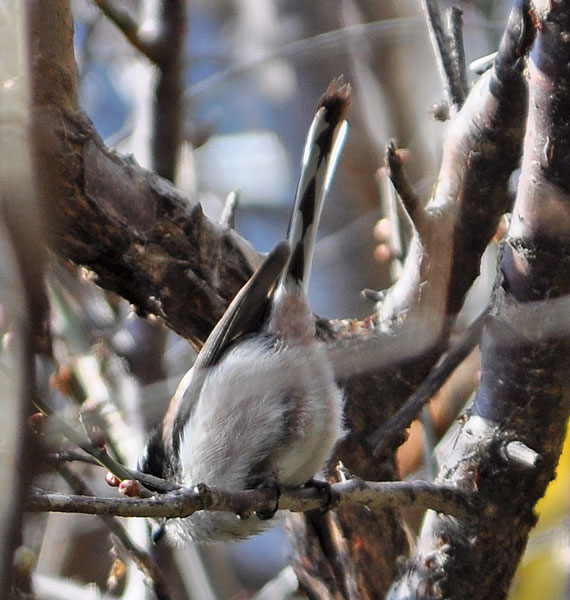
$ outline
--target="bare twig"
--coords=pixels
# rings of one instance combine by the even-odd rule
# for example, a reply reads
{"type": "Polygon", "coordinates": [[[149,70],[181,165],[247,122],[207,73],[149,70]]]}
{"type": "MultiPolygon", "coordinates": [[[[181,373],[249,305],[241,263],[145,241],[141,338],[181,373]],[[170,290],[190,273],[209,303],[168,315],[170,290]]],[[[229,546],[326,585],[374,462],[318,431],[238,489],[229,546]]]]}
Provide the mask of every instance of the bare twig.
{"type": "Polygon", "coordinates": [[[162,177],[174,181],[179,148],[182,137],[182,89],[183,55],[186,26],[186,15],[185,2],[181,0],[161,0],[160,5],[159,25],[155,28],[156,33],[147,37],[141,36],[139,25],[124,11],[117,8],[112,0],[95,0],[101,10],[119,29],[134,46],[158,67],[158,77],[156,83],[151,145],[152,169],[162,177]]]}
{"type": "Polygon", "coordinates": [[[240,195],[240,190],[232,190],[226,198],[223,210],[219,220],[219,223],[225,228],[234,229],[236,213],[239,205],[240,195]]]}
{"type": "Polygon", "coordinates": [[[506,461],[513,463],[525,469],[533,469],[537,467],[543,459],[540,454],[519,440],[510,440],[503,445],[501,449],[503,455],[506,461]]]}
{"type": "Polygon", "coordinates": [[[478,75],[482,75],[484,73],[493,66],[493,63],[498,53],[499,52],[495,51],[487,55],[481,57],[470,62],[469,66],[469,70],[473,72],[478,75]]]}
{"type": "Polygon", "coordinates": [[[436,0],[422,0],[422,6],[429,31],[432,43],[436,56],[436,60],[444,88],[450,104],[456,112],[459,110],[465,101],[465,95],[457,69],[456,71],[452,47],[449,37],[444,30],[443,24],[436,0]]]}
{"type": "Polygon", "coordinates": [[[402,201],[403,204],[410,218],[420,233],[422,229],[422,221],[425,212],[422,204],[419,198],[415,192],[409,180],[396,144],[396,140],[390,140],[386,147],[386,162],[388,166],[390,179],[402,201]]]}
{"type": "Polygon", "coordinates": [[[99,448],[94,446],[64,421],[37,395],[34,396],[34,402],[38,409],[48,416],[55,423],[58,430],[70,441],[94,459],[97,463],[105,468],[121,480],[132,479],[136,479],[141,484],[141,495],[148,497],[154,495],[145,486],[147,485],[154,489],[168,491],[176,488],[175,484],[170,484],[161,479],[131,470],[114,460],[107,452],[105,448],[99,448]]]}
{"type": "Polygon", "coordinates": [[[448,12],[448,26],[450,43],[452,56],[455,67],[455,71],[458,77],[458,82],[463,92],[464,98],[467,96],[468,90],[467,69],[466,64],[463,34],[463,12],[458,6],[452,6],[448,12]]]}
{"type": "MultiPolygon", "coordinates": [[[[228,511],[246,518],[254,512],[268,511],[275,506],[275,490],[264,489],[229,491],[201,485],[150,498],[117,498],[41,493],[29,496],[26,501],[26,510],[33,512],[47,511],[129,517],[168,518],[184,518],[199,510],[228,511]]],[[[437,485],[421,481],[409,482],[369,482],[354,478],[347,481],[331,485],[332,507],[357,504],[365,505],[374,510],[407,506],[425,509],[429,508],[469,521],[477,518],[477,508],[475,498],[454,487],[437,485]]],[[[310,487],[282,491],[279,501],[280,508],[295,512],[303,512],[328,506],[330,498],[327,490],[319,487],[310,487]]]]}
{"type": "Polygon", "coordinates": [[[151,149],[153,170],[162,177],[174,182],[183,130],[183,104],[182,100],[184,61],[184,45],[186,29],[186,0],[160,0],[160,24],[155,44],[155,61],[159,69],[158,77],[156,82],[155,101],[153,107],[153,115],[151,149]]]}
{"type": "Polygon", "coordinates": [[[121,32],[131,44],[152,62],[156,62],[156,50],[154,41],[144,39],[140,34],[139,24],[124,10],[119,9],[112,0],[94,0],[101,11],[121,32]]]}
{"type": "MultiPolygon", "coordinates": [[[[161,493],[165,493],[176,490],[181,488],[181,486],[139,471],[127,467],[123,467],[129,475],[129,479],[135,480],[161,493]]],[[[101,464],[100,460],[91,455],[69,450],[50,453],[47,457],[58,462],[66,463],[75,461],[106,468],[106,466],[101,464]]]]}
{"type": "Polygon", "coordinates": [[[78,452],[70,450],[60,451],[48,454],[48,458],[55,461],[64,463],[69,462],[73,462],[75,461],[93,465],[101,466],[99,462],[92,455],[86,454],[82,452],[78,452]]]}
{"type": "MultiPolygon", "coordinates": [[[[159,600],[169,600],[171,596],[167,589],[165,577],[150,555],[138,546],[134,542],[119,521],[113,517],[105,515],[99,515],[114,537],[120,544],[144,575],[159,600]]],[[[55,468],[68,484],[75,493],[79,494],[83,497],[94,497],[94,493],[84,481],[66,465],[60,462],[55,462],[55,468]]]]}

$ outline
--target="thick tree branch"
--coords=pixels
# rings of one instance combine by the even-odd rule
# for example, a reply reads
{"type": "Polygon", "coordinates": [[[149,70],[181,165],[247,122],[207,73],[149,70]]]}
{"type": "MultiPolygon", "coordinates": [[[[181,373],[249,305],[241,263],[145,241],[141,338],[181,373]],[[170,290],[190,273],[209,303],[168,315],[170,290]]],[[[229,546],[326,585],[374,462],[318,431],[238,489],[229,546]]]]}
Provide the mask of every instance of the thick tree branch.
{"type": "Polygon", "coordinates": [[[565,435],[570,406],[570,340],[567,327],[553,328],[549,312],[570,293],[570,145],[568,133],[568,116],[570,108],[567,67],[570,60],[570,8],[567,3],[550,3],[538,26],[537,40],[529,67],[529,113],[518,193],[501,267],[504,279],[483,335],[482,348],[482,379],[470,416],[462,425],[450,454],[441,470],[437,481],[457,484],[462,490],[477,489],[482,505],[482,519],[476,531],[464,523],[437,516],[428,521],[423,529],[417,551],[406,570],[394,585],[389,598],[409,598],[414,590],[422,590],[423,598],[461,597],[469,600],[484,599],[498,600],[506,597],[511,579],[527,542],[529,532],[536,522],[534,507],[553,477],[565,435]],[[529,315],[534,304],[534,318],[522,325],[521,313],[529,315]]]}
{"type": "Polygon", "coordinates": [[[130,158],[121,157],[107,149],[89,123],[79,111],[77,103],[77,79],[73,53],[71,17],[67,0],[60,0],[31,10],[32,20],[33,93],[37,130],[41,133],[39,150],[51,167],[49,184],[54,197],[51,209],[51,243],[59,254],[88,267],[95,273],[99,284],[118,293],[134,304],[142,314],[153,313],[161,317],[169,326],[199,347],[219,318],[230,300],[252,272],[240,249],[249,247],[233,233],[206,220],[199,205],[184,198],[166,181],[142,169],[130,158]]]}
{"type": "MultiPolygon", "coordinates": [[[[374,319],[358,323],[322,323],[321,331],[338,375],[347,379],[347,421],[352,431],[338,450],[350,470],[368,479],[394,478],[393,465],[374,461],[364,440],[404,402],[432,368],[446,343],[448,329],[479,269],[480,257],[508,204],[507,183],[520,155],[523,116],[525,112],[524,54],[530,41],[527,16],[516,11],[511,18],[494,71],[486,75],[450,125],[438,189],[426,212],[429,228],[414,244],[401,281],[391,289],[374,319]],[[378,369],[379,350],[395,347],[403,335],[414,350],[400,356],[398,369],[386,362],[378,369]],[[432,338],[414,336],[414,326],[427,320],[432,338]]],[[[38,23],[34,30],[34,101],[36,118],[44,133],[42,151],[52,166],[53,218],[52,245],[60,255],[91,268],[101,286],[116,291],[138,307],[142,314],[153,313],[199,347],[251,270],[247,244],[230,231],[206,220],[196,202],[181,197],[169,184],[106,148],[77,108],[72,40],[69,30],[68,7],[64,0],[54,0],[42,13],[53,11],[54,27],[47,29],[38,23]]],[[[350,548],[364,591],[377,598],[387,587],[386,578],[379,582],[371,569],[380,555],[388,566],[385,578],[396,573],[395,557],[406,550],[407,542],[395,511],[374,512],[341,506],[339,521],[346,539],[362,539],[362,544],[350,548]]]]}

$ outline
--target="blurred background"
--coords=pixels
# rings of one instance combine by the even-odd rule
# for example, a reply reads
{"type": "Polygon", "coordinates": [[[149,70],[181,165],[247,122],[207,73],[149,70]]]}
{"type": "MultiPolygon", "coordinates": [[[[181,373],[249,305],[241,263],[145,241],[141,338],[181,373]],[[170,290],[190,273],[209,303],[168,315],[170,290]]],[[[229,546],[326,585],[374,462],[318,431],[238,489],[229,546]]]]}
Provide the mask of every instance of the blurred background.
{"type": "MultiPolygon", "coordinates": [[[[381,171],[385,144],[393,137],[408,151],[406,167],[418,194],[427,201],[436,181],[445,124],[432,119],[430,108],[443,100],[442,88],[418,0],[209,0],[195,0],[187,4],[187,34],[184,55],[184,140],[177,165],[176,182],[187,197],[199,199],[208,217],[218,220],[229,192],[240,189],[236,231],[264,253],[285,237],[305,136],[320,97],[334,77],[341,75],[353,86],[349,136],[329,199],[324,208],[309,291],[314,312],[325,318],[361,318],[372,312],[374,304],[359,293],[364,288],[382,289],[390,286],[395,255],[386,221],[377,226],[390,209],[389,187],[381,171]]],[[[53,356],[40,362],[41,390],[68,423],[82,422],[87,433],[101,430],[116,456],[134,467],[148,431],[160,420],[181,376],[191,366],[194,354],[188,343],[152,320],[139,319],[126,302],[96,287],[85,270],[52,261],[49,278],[52,324],[53,356]]],[[[79,67],[81,104],[108,146],[133,156],[141,165],[151,167],[151,109],[157,72],[91,1],[73,0],[76,56],[79,67]]],[[[99,519],[82,515],[27,515],[25,543],[37,557],[35,588],[42,598],[146,597],[141,575],[122,556],[99,519]]],[[[199,600],[258,598],[262,600],[294,597],[295,579],[287,567],[288,546],[284,523],[265,534],[242,543],[182,549],[159,545],[153,551],[176,589],[175,597],[199,600]]],[[[550,568],[548,599],[569,597],[566,588],[569,555],[566,488],[562,486],[541,509],[548,515],[516,582],[512,598],[537,598],[526,578],[550,568]]],[[[509,7],[507,0],[454,2],[463,9],[467,63],[496,50],[509,7]]],[[[454,384],[441,390],[433,417],[449,423],[468,399],[478,377],[476,354],[454,384]]],[[[156,3],[146,0],[122,0],[119,4],[150,32],[156,27],[156,3]]],[[[419,431],[399,457],[402,476],[416,476],[421,469],[422,440],[419,431]]],[[[72,465],[99,495],[112,495],[99,468],[72,465]]],[[[493,250],[483,268],[483,282],[466,320],[477,314],[494,273],[493,250]]],[[[134,539],[147,546],[146,524],[132,520],[126,523],[134,539]]],[[[38,480],[44,489],[65,489],[57,476],[47,469],[38,480]]],[[[55,432],[48,442],[54,446],[63,443],[55,432]]],[[[566,468],[556,485],[567,486],[566,468]]],[[[453,3],[441,1],[442,13],[453,3]]]]}

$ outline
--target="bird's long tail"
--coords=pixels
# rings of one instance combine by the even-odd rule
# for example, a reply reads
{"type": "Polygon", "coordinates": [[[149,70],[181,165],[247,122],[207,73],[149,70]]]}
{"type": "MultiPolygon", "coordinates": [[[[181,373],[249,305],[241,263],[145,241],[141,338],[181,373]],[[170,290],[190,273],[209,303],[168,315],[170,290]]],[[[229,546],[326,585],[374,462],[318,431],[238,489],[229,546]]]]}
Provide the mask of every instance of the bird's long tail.
{"type": "Polygon", "coordinates": [[[303,154],[300,178],[297,187],[287,238],[291,247],[291,257],[280,281],[280,287],[291,293],[297,288],[305,293],[310,273],[315,240],[323,202],[330,187],[346,136],[348,127],[345,117],[350,104],[350,85],[342,83],[342,78],[336,78],[331,84],[322,98],[308,133],[303,154]]]}

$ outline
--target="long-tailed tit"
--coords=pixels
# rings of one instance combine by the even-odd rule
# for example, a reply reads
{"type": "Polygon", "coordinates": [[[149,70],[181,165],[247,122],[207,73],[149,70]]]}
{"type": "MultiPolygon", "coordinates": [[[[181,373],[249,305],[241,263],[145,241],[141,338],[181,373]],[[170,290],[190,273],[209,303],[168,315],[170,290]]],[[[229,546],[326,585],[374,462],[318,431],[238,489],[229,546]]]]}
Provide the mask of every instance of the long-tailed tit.
{"type": "MultiPolygon", "coordinates": [[[[188,486],[202,483],[227,489],[250,489],[271,483],[291,487],[306,484],[324,466],[336,443],[343,435],[343,394],[337,385],[322,342],[315,337],[315,321],[307,300],[307,286],[318,223],[323,202],[331,183],[347,131],[345,117],[349,104],[349,87],[334,80],[321,100],[307,137],[287,240],[276,247],[240,291],[210,335],[192,367],[182,379],[160,428],[152,432],[141,460],[140,470],[188,486]]],[[[173,539],[203,541],[243,538],[258,533],[267,526],[261,519],[241,519],[232,513],[200,511],[184,519],[171,519],[162,524],[173,539]]]]}

